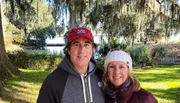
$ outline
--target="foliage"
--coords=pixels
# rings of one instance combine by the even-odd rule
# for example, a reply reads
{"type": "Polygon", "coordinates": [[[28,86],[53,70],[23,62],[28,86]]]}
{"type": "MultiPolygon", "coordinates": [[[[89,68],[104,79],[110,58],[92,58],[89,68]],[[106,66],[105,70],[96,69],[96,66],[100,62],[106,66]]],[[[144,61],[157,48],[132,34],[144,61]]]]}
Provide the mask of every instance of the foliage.
{"type": "Polygon", "coordinates": [[[8,22],[8,24],[6,26],[5,30],[8,34],[15,35],[23,35],[23,31],[17,28],[16,29],[16,25],[15,27],[12,23],[8,22]]]}
{"type": "Polygon", "coordinates": [[[22,51],[16,51],[14,52],[8,53],[9,59],[10,57],[11,62],[19,68],[28,68],[42,70],[48,70],[52,71],[52,70],[56,69],[57,65],[59,64],[62,59],[63,58],[57,55],[55,55],[51,54],[53,55],[48,54],[44,53],[46,54],[27,54],[26,52],[22,51]]]}
{"type": "Polygon", "coordinates": [[[90,8],[89,7],[92,3],[92,1],[82,0],[81,1],[77,0],[70,0],[66,1],[62,0],[48,0],[48,1],[54,8],[54,12],[53,10],[52,14],[56,23],[59,21],[61,21],[66,24],[66,20],[67,20],[69,25],[68,25],[70,28],[80,26],[78,25],[82,24],[84,17],[84,15],[83,15],[86,10],[90,8]]]}
{"type": "Polygon", "coordinates": [[[113,37],[112,37],[109,42],[110,43],[105,43],[105,42],[104,40],[102,44],[101,42],[99,53],[103,55],[104,56],[111,50],[115,49],[119,49],[124,50],[127,48],[127,45],[123,43],[120,43],[118,39],[119,38],[113,37]]]}
{"type": "Polygon", "coordinates": [[[53,26],[47,26],[49,27],[41,28],[36,28],[31,31],[28,36],[25,40],[26,45],[25,43],[25,45],[36,46],[38,48],[44,48],[44,47],[46,44],[45,40],[48,38],[54,38],[56,36],[56,32],[53,26]]]}
{"type": "Polygon", "coordinates": [[[22,36],[20,35],[16,35],[12,36],[13,38],[13,43],[16,44],[23,44],[24,42],[24,40],[22,36]]]}
{"type": "Polygon", "coordinates": [[[129,51],[133,61],[133,65],[136,66],[141,65],[139,66],[144,66],[148,65],[151,61],[151,59],[148,54],[146,50],[145,46],[138,46],[136,47],[129,50],[129,51]]]}
{"type": "Polygon", "coordinates": [[[28,23],[34,20],[35,14],[36,14],[35,9],[35,8],[31,6],[32,2],[33,1],[29,2],[25,0],[20,1],[16,1],[16,2],[11,0],[7,0],[7,1],[6,5],[7,3],[5,14],[6,16],[12,24],[13,24],[19,29],[25,29],[26,27],[26,23],[28,23]]]}
{"type": "Polygon", "coordinates": [[[8,35],[9,36],[6,36],[5,40],[6,38],[5,43],[6,48],[7,47],[11,45],[13,40],[13,37],[8,35]]]}
{"type": "Polygon", "coordinates": [[[104,64],[105,56],[101,56],[100,58],[96,59],[96,61],[97,67],[101,69],[102,70],[104,70],[104,64]]]}
{"type": "MultiPolygon", "coordinates": [[[[10,33],[14,35],[16,34],[20,35],[26,39],[29,38],[33,38],[32,31],[36,32],[36,37],[38,34],[38,39],[36,44],[39,45],[39,44],[43,46],[44,42],[46,41],[43,39],[47,37],[47,31],[52,35],[54,35],[56,34],[55,31],[49,30],[51,29],[52,29],[50,25],[54,24],[53,23],[53,19],[51,15],[50,14],[51,8],[47,6],[45,1],[41,0],[25,1],[25,0],[18,2],[20,1],[11,1],[7,0],[7,4],[5,12],[5,14],[9,20],[15,27],[9,25],[5,28],[8,30],[5,30],[13,33],[10,33]],[[24,34],[21,33],[23,32],[18,32],[23,29],[24,30],[24,34]],[[43,42],[38,42],[38,40],[41,41],[43,42]],[[43,33],[39,33],[42,32],[43,30],[43,33]],[[48,14],[49,12],[49,16],[48,14]],[[47,28],[48,30],[46,30],[47,28]],[[41,30],[38,30],[39,29],[41,30]],[[40,39],[42,40],[39,40],[40,39]]],[[[50,36],[53,37],[55,36],[50,36]]]]}
{"type": "Polygon", "coordinates": [[[10,44],[14,43],[17,44],[23,44],[24,43],[23,36],[24,38],[23,33],[23,31],[17,28],[12,24],[9,22],[6,26],[5,32],[8,34],[6,38],[6,41],[10,41],[11,43],[10,44]],[[11,37],[11,41],[10,39],[11,37]],[[8,39],[10,40],[7,40],[8,39]]]}
{"type": "Polygon", "coordinates": [[[95,29],[96,28],[97,28],[108,34],[110,37],[115,35],[117,36],[121,36],[125,37],[126,43],[129,44],[132,42],[132,47],[133,45],[135,40],[138,40],[145,44],[149,41],[157,41],[161,38],[165,36],[165,37],[169,37],[170,35],[179,30],[179,27],[175,21],[179,21],[179,12],[180,6],[176,6],[179,5],[175,2],[170,0],[162,1],[156,0],[152,1],[138,0],[134,1],[134,0],[125,1],[121,0],[119,1],[109,0],[109,2],[102,3],[102,2],[95,4],[94,8],[92,10],[89,14],[87,18],[87,23],[91,23],[95,29]],[[99,24],[101,24],[100,28],[99,24]],[[177,17],[174,16],[176,15],[177,17]]]}
{"type": "Polygon", "coordinates": [[[165,57],[168,51],[168,47],[164,45],[157,45],[156,47],[152,49],[152,51],[151,56],[154,57],[161,58],[165,57]]]}
{"type": "Polygon", "coordinates": [[[33,0],[30,2],[25,0],[21,1],[11,1],[7,0],[7,4],[5,14],[9,19],[11,23],[15,25],[16,27],[20,29],[27,28],[29,30],[35,27],[41,26],[46,27],[44,26],[49,26],[49,24],[51,24],[53,20],[51,15],[48,15],[49,11],[51,11],[51,8],[47,6],[45,1],[41,0],[33,0]]]}

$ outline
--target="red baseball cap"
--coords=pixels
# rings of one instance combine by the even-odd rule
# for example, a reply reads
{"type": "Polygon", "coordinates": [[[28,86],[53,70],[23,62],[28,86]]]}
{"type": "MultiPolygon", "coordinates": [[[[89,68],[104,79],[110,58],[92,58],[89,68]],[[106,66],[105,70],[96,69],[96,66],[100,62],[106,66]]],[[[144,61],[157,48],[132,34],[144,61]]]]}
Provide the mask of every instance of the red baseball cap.
{"type": "Polygon", "coordinates": [[[91,31],[87,29],[82,27],[77,27],[79,28],[73,28],[68,35],[67,40],[68,43],[75,39],[79,37],[83,37],[81,36],[85,37],[90,40],[94,43],[94,38],[93,40],[92,32],[91,31]]]}

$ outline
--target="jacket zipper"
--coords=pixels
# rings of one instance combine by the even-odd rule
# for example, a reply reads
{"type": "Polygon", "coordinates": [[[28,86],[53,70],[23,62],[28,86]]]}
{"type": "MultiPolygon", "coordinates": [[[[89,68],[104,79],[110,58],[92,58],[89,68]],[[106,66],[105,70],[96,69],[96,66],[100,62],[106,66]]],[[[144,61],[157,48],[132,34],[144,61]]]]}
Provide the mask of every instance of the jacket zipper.
{"type": "Polygon", "coordinates": [[[93,101],[92,97],[91,86],[90,77],[87,77],[81,76],[82,85],[83,87],[84,101],[86,103],[92,103],[93,101]]]}

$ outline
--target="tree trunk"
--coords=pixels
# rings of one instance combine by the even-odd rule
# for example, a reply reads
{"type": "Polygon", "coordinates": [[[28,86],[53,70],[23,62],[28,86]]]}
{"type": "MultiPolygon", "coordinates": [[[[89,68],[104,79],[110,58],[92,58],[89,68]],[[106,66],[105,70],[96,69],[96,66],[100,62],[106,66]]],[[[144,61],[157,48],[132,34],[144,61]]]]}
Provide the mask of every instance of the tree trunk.
{"type": "Polygon", "coordinates": [[[15,74],[19,74],[19,72],[17,68],[18,67],[13,66],[10,61],[6,53],[4,41],[3,32],[2,18],[2,14],[1,9],[2,3],[0,3],[0,81],[2,81],[8,77],[11,76],[11,77],[17,75],[15,74]]]}
{"type": "Polygon", "coordinates": [[[73,2],[71,1],[69,5],[70,5],[69,9],[70,13],[70,28],[68,29],[71,29],[75,27],[77,27],[76,14],[76,8],[73,2]]]}

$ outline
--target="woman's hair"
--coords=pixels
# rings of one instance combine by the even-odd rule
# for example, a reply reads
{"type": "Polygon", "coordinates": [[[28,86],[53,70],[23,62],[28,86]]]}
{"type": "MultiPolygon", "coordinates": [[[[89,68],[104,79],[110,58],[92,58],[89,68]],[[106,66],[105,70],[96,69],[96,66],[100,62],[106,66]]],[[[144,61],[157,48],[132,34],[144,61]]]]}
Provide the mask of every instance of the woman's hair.
{"type": "MultiPolygon", "coordinates": [[[[138,80],[132,72],[129,72],[128,74],[128,78],[126,79],[130,79],[132,82],[133,87],[134,91],[139,91],[141,87],[140,84],[139,80],[138,80]]],[[[108,76],[108,71],[106,71],[103,75],[102,81],[103,85],[103,89],[104,88],[110,83],[108,76]]],[[[111,84],[112,84],[112,83],[111,82],[111,84]]]]}

